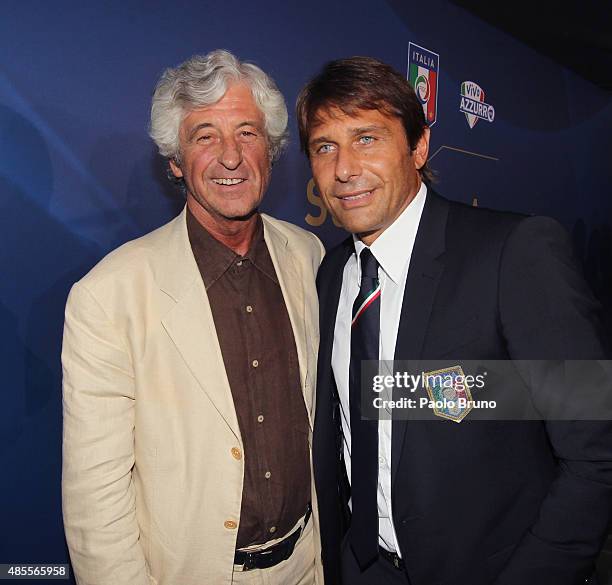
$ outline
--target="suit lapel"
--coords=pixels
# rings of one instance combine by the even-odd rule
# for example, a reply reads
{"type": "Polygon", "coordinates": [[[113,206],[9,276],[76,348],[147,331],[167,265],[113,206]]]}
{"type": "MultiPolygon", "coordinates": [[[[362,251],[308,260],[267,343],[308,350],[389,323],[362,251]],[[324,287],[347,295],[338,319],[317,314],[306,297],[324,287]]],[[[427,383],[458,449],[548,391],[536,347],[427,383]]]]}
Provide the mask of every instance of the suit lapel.
{"type": "Polygon", "coordinates": [[[347,506],[350,492],[343,462],[343,446],[338,393],[331,365],[335,324],[343,278],[344,266],[354,250],[352,238],[349,238],[325,257],[317,278],[317,288],[319,296],[320,320],[319,318],[320,338],[317,372],[316,405],[314,447],[314,468],[318,483],[328,483],[332,477],[339,481],[340,494],[343,504],[347,506]]]}
{"type": "MultiPolygon", "coordinates": [[[[308,376],[308,347],[309,343],[305,317],[305,301],[302,272],[291,251],[288,247],[288,240],[273,224],[268,217],[262,214],[264,225],[264,236],[279,282],[291,324],[297,351],[299,364],[301,389],[306,404],[310,426],[312,430],[312,392],[308,392],[306,387],[308,376]]],[[[314,386],[314,381],[309,381],[310,386],[314,386]]]]}
{"type": "Polygon", "coordinates": [[[334,257],[325,260],[331,264],[325,267],[325,273],[330,275],[329,278],[323,278],[319,275],[318,289],[320,301],[320,343],[318,369],[320,373],[319,379],[322,383],[327,381],[332,382],[333,378],[331,366],[334,332],[339,300],[342,286],[344,268],[350,256],[354,251],[353,239],[348,237],[340,246],[336,252],[332,252],[334,257]]]}
{"type": "Polygon", "coordinates": [[[174,300],[175,304],[162,319],[162,324],[188,367],[208,398],[240,442],[240,433],[231,391],[225,370],[223,359],[216,332],[208,298],[189,242],[186,225],[186,209],[173,223],[169,240],[164,240],[160,254],[162,259],[157,277],[161,290],[174,300]]]}
{"type": "MultiPolygon", "coordinates": [[[[430,188],[419,225],[408,272],[404,295],[395,351],[395,360],[418,360],[422,358],[422,351],[437,288],[444,266],[442,255],[445,249],[445,234],[448,211],[448,202],[437,195],[430,188]]],[[[407,422],[402,420],[394,420],[392,427],[392,478],[396,478],[396,473],[402,451],[407,422]]]]}

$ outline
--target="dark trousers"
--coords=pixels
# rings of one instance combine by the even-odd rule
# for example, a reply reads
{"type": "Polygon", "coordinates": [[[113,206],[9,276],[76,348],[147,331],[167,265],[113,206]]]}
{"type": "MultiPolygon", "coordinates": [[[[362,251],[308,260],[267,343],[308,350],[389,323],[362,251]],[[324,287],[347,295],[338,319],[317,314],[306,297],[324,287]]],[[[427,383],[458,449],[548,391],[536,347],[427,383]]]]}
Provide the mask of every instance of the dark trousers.
{"type": "MultiPolygon", "coordinates": [[[[410,585],[410,580],[405,572],[396,568],[386,559],[379,557],[376,562],[363,572],[360,570],[353,553],[345,538],[342,547],[342,581],[343,585],[410,585]]],[[[595,573],[586,581],[585,585],[600,585],[600,581],[595,573]]]]}
{"type": "Polygon", "coordinates": [[[392,563],[383,558],[379,557],[375,563],[369,567],[362,573],[356,561],[351,548],[345,540],[342,547],[342,579],[344,585],[410,585],[410,582],[405,572],[394,567],[392,563]]]}

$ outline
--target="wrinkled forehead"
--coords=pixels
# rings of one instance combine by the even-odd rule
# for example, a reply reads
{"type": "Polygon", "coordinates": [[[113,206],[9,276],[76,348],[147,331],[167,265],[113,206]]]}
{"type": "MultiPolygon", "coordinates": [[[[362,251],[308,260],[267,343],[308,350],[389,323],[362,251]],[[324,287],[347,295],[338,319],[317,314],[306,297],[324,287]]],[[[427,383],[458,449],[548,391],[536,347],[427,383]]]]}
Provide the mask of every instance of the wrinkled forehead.
{"type": "Polygon", "coordinates": [[[205,126],[216,128],[226,127],[233,129],[245,126],[253,126],[265,132],[265,117],[262,110],[255,100],[250,88],[244,84],[234,84],[229,86],[223,95],[215,102],[208,104],[191,103],[184,107],[182,117],[180,121],[180,133],[188,132],[195,126],[205,126]]]}

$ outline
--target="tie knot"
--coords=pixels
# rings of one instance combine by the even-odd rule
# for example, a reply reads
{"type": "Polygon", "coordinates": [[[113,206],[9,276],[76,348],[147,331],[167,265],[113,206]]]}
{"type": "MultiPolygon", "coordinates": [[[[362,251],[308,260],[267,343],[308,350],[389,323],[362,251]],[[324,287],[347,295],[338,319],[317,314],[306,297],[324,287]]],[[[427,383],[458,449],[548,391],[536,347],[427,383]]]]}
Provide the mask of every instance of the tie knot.
{"type": "Polygon", "coordinates": [[[361,270],[361,279],[365,278],[378,279],[378,263],[376,259],[369,248],[364,248],[360,254],[361,270]]]}

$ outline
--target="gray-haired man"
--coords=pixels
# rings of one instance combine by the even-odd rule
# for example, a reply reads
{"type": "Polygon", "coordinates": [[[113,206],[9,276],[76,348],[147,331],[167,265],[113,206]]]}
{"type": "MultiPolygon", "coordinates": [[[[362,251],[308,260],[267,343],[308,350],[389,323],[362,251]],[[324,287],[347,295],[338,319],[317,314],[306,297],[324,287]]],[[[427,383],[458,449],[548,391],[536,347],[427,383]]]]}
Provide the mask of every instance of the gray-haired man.
{"type": "Polygon", "coordinates": [[[312,508],[311,453],[313,390],[316,363],[317,305],[314,277],[323,253],[321,243],[309,232],[257,212],[269,182],[271,166],[286,141],[287,109],[273,81],[255,65],[242,63],[227,51],[215,51],[203,57],[197,56],[162,74],[153,98],[150,132],[176,179],[183,183],[188,203],[182,213],[169,224],[114,251],[73,287],[67,304],[63,352],[64,382],[64,447],[63,500],[66,535],[77,581],[82,585],[125,584],[191,585],[240,583],[301,584],[322,583],[317,510],[312,508]]]}

